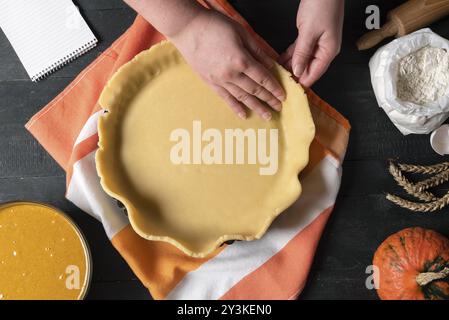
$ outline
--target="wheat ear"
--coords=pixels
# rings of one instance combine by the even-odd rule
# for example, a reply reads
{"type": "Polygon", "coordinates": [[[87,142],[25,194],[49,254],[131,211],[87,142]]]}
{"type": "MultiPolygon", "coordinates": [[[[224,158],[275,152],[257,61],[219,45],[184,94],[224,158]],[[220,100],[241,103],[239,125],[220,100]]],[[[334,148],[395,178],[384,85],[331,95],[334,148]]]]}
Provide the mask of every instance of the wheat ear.
{"type": "Polygon", "coordinates": [[[440,172],[444,171],[449,170],[449,162],[445,162],[443,163],[427,166],[418,165],[404,164],[398,164],[400,170],[410,173],[432,174],[440,173],[440,172]]]}
{"type": "Polygon", "coordinates": [[[400,186],[409,194],[423,201],[429,202],[437,200],[438,198],[430,192],[422,190],[420,190],[404,176],[399,168],[392,162],[390,162],[389,171],[395,180],[398,184],[400,186]]]}
{"type": "Polygon", "coordinates": [[[444,196],[435,201],[424,203],[418,203],[406,200],[397,196],[391,194],[387,194],[386,197],[388,200],[406,209],[416,212],[433,212],[442,209],[449,204],[449,192],[444,196]]]}
{"type": "Polygon", "coordinates": [[[428,189],[435,187],[448,181],[449,179],[449,170],[447,170],[439,173],[425,180],[419,182],[414,185],[416,189],[416,191],[421,192],[428,189]]]}

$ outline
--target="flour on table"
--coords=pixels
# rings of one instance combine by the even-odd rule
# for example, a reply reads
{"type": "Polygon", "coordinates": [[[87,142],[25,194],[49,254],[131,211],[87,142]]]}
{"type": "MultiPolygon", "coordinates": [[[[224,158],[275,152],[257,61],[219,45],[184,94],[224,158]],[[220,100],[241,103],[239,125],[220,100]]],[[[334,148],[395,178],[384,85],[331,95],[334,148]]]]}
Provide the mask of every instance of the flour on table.
{"type": "Polygon", "coordinates": [[[446,94],[449,84],[449,53],[444,49],[427,46],[406,56],[399,61],[397,88],[397,95],[400,100],[414,103],[420,105],[425,105],[437,100],[446,94]]]}

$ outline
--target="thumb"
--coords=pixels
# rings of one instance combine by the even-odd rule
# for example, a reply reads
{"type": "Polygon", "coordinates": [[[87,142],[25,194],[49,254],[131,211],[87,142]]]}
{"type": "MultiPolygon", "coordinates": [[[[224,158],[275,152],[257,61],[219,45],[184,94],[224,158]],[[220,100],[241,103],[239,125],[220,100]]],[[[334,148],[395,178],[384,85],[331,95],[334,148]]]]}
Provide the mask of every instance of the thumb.
{"type": "Polygon", "coordinates": [[[292,57],[292,70],[294,74],[299,79],[303,74],[311,60],[312,60],[317,40],[316,38],[309,35],[302,36],[299,34],[296,44],[292,57]]]}

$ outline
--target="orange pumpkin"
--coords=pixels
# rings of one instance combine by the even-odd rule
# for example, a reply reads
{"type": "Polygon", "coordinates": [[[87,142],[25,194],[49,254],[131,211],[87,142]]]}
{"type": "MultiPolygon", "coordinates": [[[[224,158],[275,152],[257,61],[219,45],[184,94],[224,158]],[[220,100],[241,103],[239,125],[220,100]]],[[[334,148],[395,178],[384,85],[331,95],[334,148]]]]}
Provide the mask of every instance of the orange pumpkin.
{"type": "Polygon", "coordinates": [[[387,238],[379,247],[374,256],[373,265],[379,267],[379,287],[377,290],[379,297],[384,300],[422,300],[426,299],[435,300],[449,300],[449,240],[440,234],[434,231],[416,227],[405,229],[394,234],[387,238]]]}

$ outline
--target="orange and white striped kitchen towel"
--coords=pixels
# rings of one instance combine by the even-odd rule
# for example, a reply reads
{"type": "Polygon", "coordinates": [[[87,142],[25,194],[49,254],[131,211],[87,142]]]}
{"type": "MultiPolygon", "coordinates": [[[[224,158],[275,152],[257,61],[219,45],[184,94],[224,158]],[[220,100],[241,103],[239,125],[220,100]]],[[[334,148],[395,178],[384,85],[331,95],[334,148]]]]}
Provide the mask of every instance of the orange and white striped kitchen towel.
{"type": "MultiPolygon", "coordinates": [[[[141,51],[162,40],[163,36],[142,18],[138,16],[132,26],[88,67],[59,95],[27,123],[26,127],[67,172],[67,198],[83,210],[98,219],[104,226],[107,236],[135,273],[156,299],[295,299],[303,288],[322,232],[333,208],[340,185],[342,161],[346,150],[350,127],[347,120],[308,89],[308,95],[316,128],[316,136],[310,148],[310,162],[300,177],[303,187],[303,192],[299,200],[278,218],[261,240],[250,242],[239,242],[221,247],[210,257],[199,259],[188,257],[172,245],[162,242],[147,241],[136,234],[130,225],[127,217],[113,199],[109,198],[101,188],[95,165],[95,155],[98,140],[97,121],[102,112],[97,102],[101,91],[112,74],[141,51]]],[[[257,35],[237,12],[224,0],[210,0],[201,2],[231,17],[246,27],[269,53],[275,55],[272,49],[257,35]]]]}

